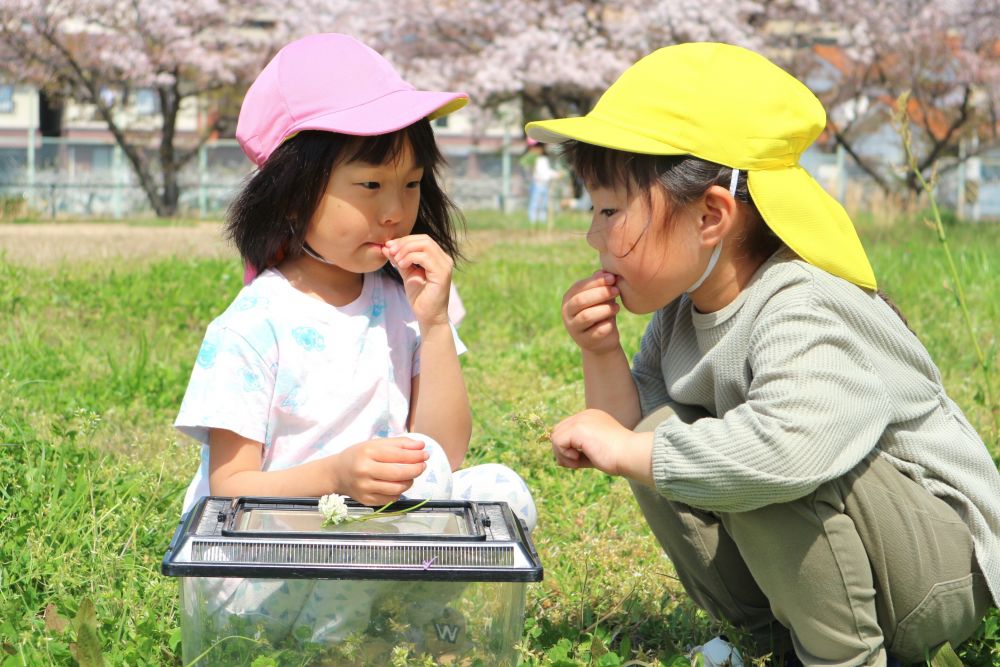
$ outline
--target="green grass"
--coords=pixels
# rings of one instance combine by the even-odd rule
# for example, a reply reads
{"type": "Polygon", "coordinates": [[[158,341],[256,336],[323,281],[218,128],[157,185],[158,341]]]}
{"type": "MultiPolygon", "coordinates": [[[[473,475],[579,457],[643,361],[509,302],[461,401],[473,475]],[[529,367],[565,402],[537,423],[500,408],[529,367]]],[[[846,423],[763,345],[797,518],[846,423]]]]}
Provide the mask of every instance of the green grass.
{"type": "MultiPolygon", "coordinates": [[[[64,265],[52,270],[20,268],[0,260],[0,645],[0,665],[74,664],[74,649],[85,663],[97,650],[112,665],[179,664],[177,582],[159,575],[159,562],[176,525],[183,491],[195,467],[197,450],[170,429],[205,327],[240,288],[241,271],[237,261],[185,259],[124,266],[64,265]]],[[[469,463],[500,461],[522,472],[534,492],[541,519],[534,538],[547,572],[543,583],[530,586],[522,655],[526,665],[681,664],[680,653],[720,631],[686,598],[635,508],[626,484],[593,471],[557,470],[543,436],[545,428],[582,407],[582,384],[577,351],[562,329],[558,307],[567,284],[596,268],[578,217],[559,218],[556,236],[524,229],[518,221],[478,213],[469,217],[476,255],[456,276],[469,315],[460,332],[471,351],[463,361],[474,411],[475,431],[469,463]]],[[[931,232],[919,226],[898,226],[864,232],[878,276],[940,366],[948,390],[997,455],[1000,444],[990,432],[991,415],[983,400],[974,360],[950,292],[943,285],[942,259],[931,232]]],[[[949,229],[969,294],[980,343],[995,353],[1000,319],[1000,225],[949,229]]],[[[958,654],[970,665],[1000,663],[1000,617],[994,612],[958,654]]],[[[624,315],[621,328],[628,352],[634,351],[646,319],[624,315]]]]}

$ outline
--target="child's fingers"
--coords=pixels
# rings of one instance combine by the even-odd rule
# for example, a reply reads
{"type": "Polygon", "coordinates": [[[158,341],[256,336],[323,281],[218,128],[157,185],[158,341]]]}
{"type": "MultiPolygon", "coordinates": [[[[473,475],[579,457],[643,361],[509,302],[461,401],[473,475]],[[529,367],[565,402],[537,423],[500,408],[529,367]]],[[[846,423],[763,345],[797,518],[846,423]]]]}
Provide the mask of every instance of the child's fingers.
{"type": "Polygon", "coordinates": [[[621,308],[616,302],[605,302],[600,304],[587,308],[577,313],[573,320],[574,325],[582,330],[587,330],[595,325],[614,318],[621,308]]]}
{"type": "Polygon", "coordinates": [[[617,279],[615,275],[600,268],[590,276],[578,282],[581,289],[586,289],[614,285],[617,279]]]}
{"type": "Polygon", "coordinates": [[[445,262],[443,258],[433,257],[431,254],[421,250],[412,250],[405,253],[401,253],[396,256],[396,265],[398,269],[405,270],[417,265],[423,269],[428,276],[435,276],[450,275],[451,268],[448,262],[445,262]]]}
{"type": "Polygon", "coordinates": [[[610,320],[604,320],[588,328],[585,332],[592,340],[601,339],[610,335],[615,331],[615,323],[610,320]]]}
{"type": "Polygon", "coordinates": [[[418,245],[423,246],[428,245],[432,245],[439,248],[438,244],[429,236],[425,234],[412,234],[389,240],[385,243],[393,252],[411,246],[418,245]]]}
{"type": "Polygon", "coordinates": [[[620,292],[619,287],[612,285],[598,285],[576,293],[565,300],[563,306],[563,311],[568,317],[572,317],[589,308],[602,304],[614,301],[618,296],[620,292]]]}
{"type": "MultiPolygon", "coordinates": [[[[390,258],[398,264],[406,260],[409,255],[419,252],[423,254],[423,261],[438,266],[443,266],[451,263],[451,259],[432,238],[426,235],[420,234],[398,238],[388,241],[385,246],[389,253],[390,258]]],[[[411,259],[408,264],[423,264],[422,262],[411,259]]]]}
{"type": "Polygon", "coordinates": [[[379,463],[404,464],[422,463],[428,459],[430,455],[422,441],[403,438],[392,438],[379,441],[378,446],[372,450],[372,458],[379,463]]]}
{"type": "Polygon", "coordinates": [[[423,441],[410,438],[401,437],[397,438],[387,438],[385,443],[394,444],[404,449],[415,450],[420,450],[424,449],[426,445],[423,441]]]}
{"type": "Polygon", "coordinates": [[[557,464],[562,467],[574,469],[594,467],[584,453],[573,448],[563,448],[554,446],[553,449],[557,464]]]}
{"type": "Polygon", "coordinates": [[[553,444],[552,447],[553,454],[559,459],[579,460],[580,456],[580,452],[574,448],[553,444]]]}
{"type": "Polygon", "coordinates": [[[600,270],[590,276],[578,281],[571,285],[564,295],[564,304],[570,299],[579,293],[598,288],[607,287],[616,283],[616,278],[613,274],[600,270]]]}
{"type": "Polygon", "coordinates": [[[427,466],[425,462],[417,463],[380,463],[373,467],[371,474],[372,479],[382,482],[391,483],[395,483],[410,482],[424,472],[427,466]]]}
{"type": "Polygon", "coordinates": [[[382,506],[397,501],[400,497],[413,484],[409,482],[405,483],[381,482],[376,481],[365,486],[364,490],[356,491],[357,496],[353,499],[362,504],[372,506],[382,506]]]}
{"type": "Polygon", "coordinates": [[[572,467],[579,462],[584,455],[574,444],[571,431],[567,425],[567,420],[563,420],[553,428],[550,437],[552,450],[559,463],[568,467],[572,467]]]}

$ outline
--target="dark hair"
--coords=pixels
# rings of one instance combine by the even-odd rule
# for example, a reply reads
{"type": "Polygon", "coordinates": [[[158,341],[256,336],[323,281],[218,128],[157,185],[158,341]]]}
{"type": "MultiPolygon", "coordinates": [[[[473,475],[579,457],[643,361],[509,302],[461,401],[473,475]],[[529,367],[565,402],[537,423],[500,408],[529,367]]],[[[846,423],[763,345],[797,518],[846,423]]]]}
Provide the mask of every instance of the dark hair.
{"type": "MultiPolygon", "coordinates": [[[[228,209],[226,232],[238,249],[243,260],[259,271],[275,264],[283,256],[296,256],[301,253],[308,225],[326,189],[333,169],[340,164],[357,161],[375,165],[384,164],[398,157],[408,140],[416,162],[424,171],[420,184],[420,201],[413,233],[429,235],[453,260],[461,259],[456,236],[456,224],[464,228],[464,218],[438,183],[438,170],[445,162],[436,144],[429,120],[423,119],[405,128],[385,135],[359,136],[313,130],[303,131],[281,144],[250,178],[228,209]]],[[[387,263],[384,270],[398,280],[398,273],[387,263]]]]}
{"type": "MultiPolygon", "coordinates": [[[[732,174],[731,168],[688,155],[665,156],[638,154],[615,150],[575,141],[564,143],[563,155],[577,176],[589,187],[624,187],[630,191],[634,189],[643,192],[648,205],[651,201],[650,192],[653,187],[659,187],[671,205],[671,213],[665,223],[672,224],[673,212],[695,201],[712,185],[719,185],[728,189],[732,174]]],[[[748,188],[746,171],[741,171],[738,177],[735,199],[745,204],[750,223],[739,243],[749,256],[758,259],[766,259],[785,244],[767,225],[753,201],[748,188]]],[[[909,324],[905,316],[883,291],[879,290],[875,293],[894,311],[909,329],[909,324]]],[[[641,239],[641,234],[626,253],[631,252],[641,239]]]]}
{"type": "MultiPolygon", "coordinates": [[[[563,156],[578,177],[589,187],[622,187],[642,193],[649,205],[651,198],[651,190],[656,186],[662,191],[670,205],[671,211],[665,223],[671,225],[674,213],[695,201],[712,185],[719,185],[728,189],[732,173],[731,168],[688,155],[649,155],[626,152],[574,141],[564,143],[563,156]]],[[[769,258],[783,243],[764,221],[752,199],[748,189],[746,171],[741,171],[738,178],[735,199],[745,205],[749,222],[740,244],[753,258],[769,258]]]]}

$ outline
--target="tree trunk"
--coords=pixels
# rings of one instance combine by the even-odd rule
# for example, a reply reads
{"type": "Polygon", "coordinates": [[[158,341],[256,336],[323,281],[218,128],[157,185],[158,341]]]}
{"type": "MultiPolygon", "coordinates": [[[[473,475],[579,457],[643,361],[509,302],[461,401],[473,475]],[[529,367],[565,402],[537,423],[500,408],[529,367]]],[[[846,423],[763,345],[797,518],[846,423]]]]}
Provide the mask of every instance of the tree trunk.
{"type": "Polygon", "coordinates": [[[160,139],[159,156],[163,187],[161,196],[162,208],[156,212],[161,217],[174,217],[177,213],[180,192],[177,177],[178,165],[174,143],[176,136],[176,121],[180,103],[180,97],[177,90],[177,73],[175,73],[174,83],[170,86],[157,88],[161,104],[161,115],[163,120],[160,139]]]}

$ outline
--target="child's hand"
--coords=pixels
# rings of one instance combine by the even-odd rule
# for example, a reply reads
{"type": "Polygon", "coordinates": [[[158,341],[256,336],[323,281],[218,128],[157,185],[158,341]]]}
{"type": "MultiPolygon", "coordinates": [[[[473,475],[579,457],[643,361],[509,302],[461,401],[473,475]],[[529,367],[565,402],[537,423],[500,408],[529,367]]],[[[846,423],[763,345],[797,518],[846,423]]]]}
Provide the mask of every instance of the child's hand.
{"type": "Polygon", "coordinates": [[[334,476],[335,492],[346,495],[363,504],[375,506],[380,506],[396,500],[412,486],[413,480],[425,470],[429,453],[425,451],[423,442],[407,438],[387,438],[367,441],[352,446],[335,455],[329,457],[334,466],[334,476]]]}
{"type": "Polygon", "coordinates": [[[652,484],[652,433],[636,433],[626,428],[608,414],[600,410],[588,409],[564,420],[555,426],[551,435],[552,448],[558,464],[568,468],[579,468],[592,467],[612,475],[624,476],[646,484],[652,484]]]}
{"type": "Polygon", "coordinates": [[[620,307],[616,300],[620,290],[614,285],[615,275],[599,269],[591,276],[573,284],[566,293],[563,300],[562,309],[563,322],[569,334],[582,350],[598,353],[610,352],[619,349],[620,341],[616,318],[620,307]]]}
{"type": "Polygon", "coordinates": [[[404,289],[418,323],[423,326],[449,323],[447,310],[453,265],[451,257],[446,254],[435,241],[428,236],[420,234],[407,236],[388,241],[382,251],[398,270],[404,282],[404,289]]]}

